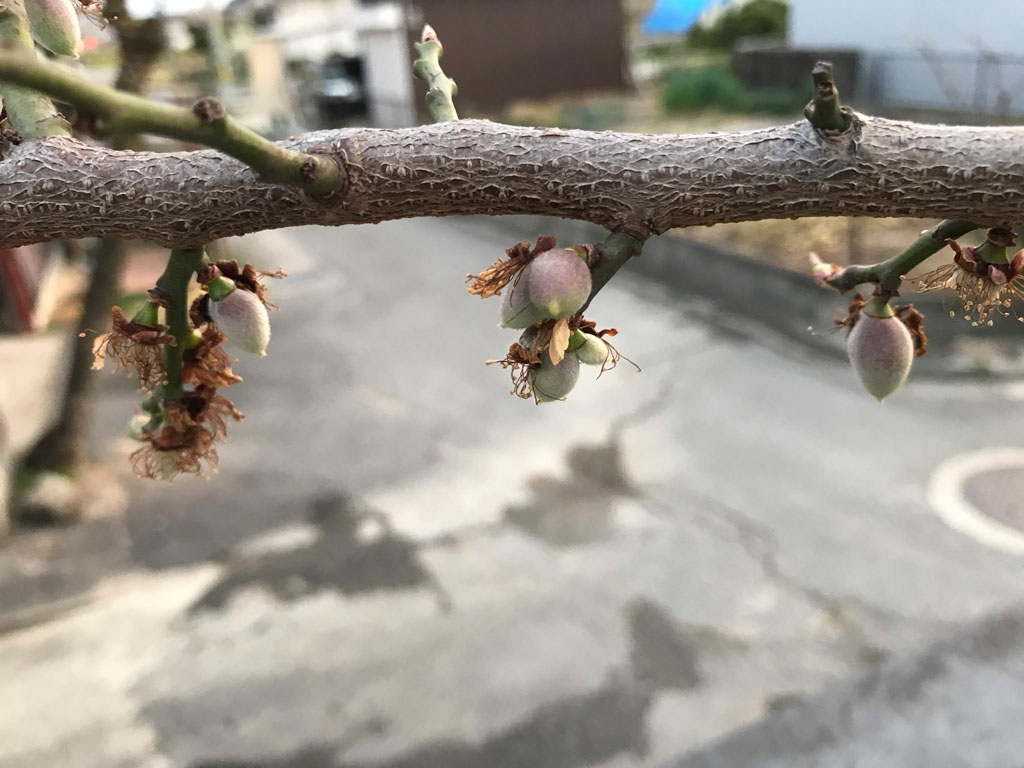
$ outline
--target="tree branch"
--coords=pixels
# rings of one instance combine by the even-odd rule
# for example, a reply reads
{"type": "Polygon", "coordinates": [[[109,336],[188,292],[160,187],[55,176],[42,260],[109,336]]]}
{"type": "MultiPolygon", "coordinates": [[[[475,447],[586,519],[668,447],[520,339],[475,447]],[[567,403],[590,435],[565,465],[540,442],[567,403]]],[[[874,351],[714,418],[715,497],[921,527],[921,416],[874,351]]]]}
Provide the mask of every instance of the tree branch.
{"type": "Polygon", "coordinates": [[[425,98],[428,109],[434,122],[451,122],[459,119],[453,100],[458,90],[454,80],[446,76],[441,67],[439,60],[443,53],[443,48],[435,31],[430,25],[425,25],[422,35],[422,41],[414,45],[419,58],[413,63],[413,76],[426,82],[429,87],[425,98]]]}
{"type": "Polygon", "coordinates": [[[539,214],[584,220],[644,237],[676,227],[803,216],[903,216],[970,220],[983,227],[1024,220],[1024,128],[923,125],[855,115],[850,130],[835,137],[824,136],[806,121],[755,131],[698,135],[646,135],[525,128],[472,120],[402,129],[348,129],[313,133],[280,145],[289,151],[327,155],[337,161],[348,184],[344,191],[317,200],[290,186],[265,182],[242,163],[210,150],[161,154],[117,152],[60,137],[22,143],[0,165],[0,248],[64,237],[115,236],[145,239],[165,245],[197,245],[221,237],[272,228],[310,224],[333,225],[374,222],[417,216],[539,214]]]}
{"type": "MultiPolygon", "coordinates": [[[[71,136],[70,126],[58,113],[53,103],[47,96],[25,87],[8,82],[0,75],[0,92],[10,123],[23,139],[29,140],[49,136],[71,136]]],[[[36,61],[35,47],[27,20],[23,0],[6,0],[0,7],[0,44],[19,53],[20,58],[25,61],[36,61]]]]}
{"type": "Polygon", "coordinates": [[[267,180],[301,187],[313,194],[326,195],[339,190],[344,180],[337,165],[329,159],[295,151],[269,141],[226,115],[223,105],[213,99],[202,99],[191,109],[155,102],[92,82],[62,67],[8,50],[0,50],[0,82],[15,83],[66,102],[101,118],[107,130],[119,134],[147,133],[205,145],[219,150],[244,162],[267,180]]]}
{"type": "Polygon", "coordinates": [[[948,239],[956,239],[978,228],[973,222],[958,220],[947,220],[924,232],[909,246],[901,253],[885,261],[870,266],[852,265],[847,267],[834,277],[823,281],[839,291],[844,292],[864,283],[875,283],[889,291],[897,291],[906,275],[913,269],[928,258],[946,246],[948,239]]]}
{"type": "Polygon", "coordinates": [[[589,297],[578,313],[582,315],[599,292],[624,265],[633,257],[641,255],[644,239],[622,232],[611,233],[602,243],[597,245],[598,260],[591,270],[592,289],[589,297]]]}
{"type": "Polygon", "coordinates": [[[203,249],[172,250],[164,272],[157,281],[156,288],[160,298],[165,303],[166,319],[169,331],[176,341],[174,345],[165,345],[166,367],[166,383],[162,386],[161,394],[169,400],[181,398],[184,343],[190,334],[189,305],[188,292],[193,276],[201,266],[204,258],[203,249]]]}

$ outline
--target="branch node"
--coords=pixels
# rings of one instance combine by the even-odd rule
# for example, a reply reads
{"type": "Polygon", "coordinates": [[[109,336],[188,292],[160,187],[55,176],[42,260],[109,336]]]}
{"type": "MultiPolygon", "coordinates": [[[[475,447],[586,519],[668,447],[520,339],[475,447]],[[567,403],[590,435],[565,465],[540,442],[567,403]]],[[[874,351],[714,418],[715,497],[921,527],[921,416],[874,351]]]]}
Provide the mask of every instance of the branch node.
{"type": "Polygon", "coordinates": [[[210,124],[224,120],[227,116],[227,112],[223,103],[219,100],[213,97],[204,97],[195,102],[192,108],[193,113],[205,124],[210,124]]]}
{"type": "Polygon", "coordinates": [[[819,60],[812,69],[812,78],[815,90],[814,97],[805,108],[804,115],[818,131],[837,132],[842,133],[849,129],[851,122],[848,111],[841,107],[838,96],[838,90],[835,84],[832,63],[819,60]]]}
{"type": "Polygon", "coordinates": [[[310,154],[302,163],[300,167],[300,171],[305,179],[311,181],[316,178],[320,165],[319,160],[310,154]]]}

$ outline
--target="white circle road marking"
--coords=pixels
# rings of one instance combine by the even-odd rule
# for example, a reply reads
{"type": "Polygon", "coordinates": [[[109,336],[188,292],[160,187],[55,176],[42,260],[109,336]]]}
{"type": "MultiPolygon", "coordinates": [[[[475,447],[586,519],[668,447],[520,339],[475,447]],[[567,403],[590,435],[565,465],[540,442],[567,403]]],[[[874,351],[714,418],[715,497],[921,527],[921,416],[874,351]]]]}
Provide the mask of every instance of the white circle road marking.
{"type": "Polygon", "coordinates": [[[1024,472],[1024,447],[993,447],[954,456],[940,464],[933,472],[928,483],[927,496],[929,505],[947,525],[985,545],[1015,555],[1024,555],[1024,533],[988,517],[968,500],[964,491],[964,484],[970,477],[981,472],[1004,469],[1017,468],[1024,472]]]}

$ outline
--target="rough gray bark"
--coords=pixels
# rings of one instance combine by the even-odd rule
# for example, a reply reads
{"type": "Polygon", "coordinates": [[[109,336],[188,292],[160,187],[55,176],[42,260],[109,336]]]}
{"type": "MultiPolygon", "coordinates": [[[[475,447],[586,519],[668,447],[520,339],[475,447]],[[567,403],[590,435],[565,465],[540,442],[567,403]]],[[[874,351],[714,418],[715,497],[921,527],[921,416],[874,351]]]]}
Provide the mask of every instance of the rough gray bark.
{"type": "MultiPolygon", "coordinates": [[[[93,244],[90,255],[93,264],[66,376],[60,410],[55,421],[22,460],[22,469],[32,471],[54,470],[67,472],[76,470],[87,457],[87,437],[93,411],[96,377],[91,369],[93,360],[92,347],[95,329],[109,327],[111,307],[118,298],[121,269],[128,252],[128,243],[116,238],[105,238],[93,244]]],[[[166,47],[162,17],[135,20],[128,14],[123,0],[107,0],[104,10],[116,33],[121,55],[121,63],[115,87],[124,92],[140,93],[144,90],[159,57],[166,47]]],[[[116,148],[127,149],[133,141],[115,138],[116,148]]]]}
{"type": "Polygon", "coordinates": [[[211,150],[160,154],[116,152],[61,137],[23,144],[0,164],[0,246],[14,246],[62,237],[111,236],[139,238],[167,245],[189,245],[263,229],[309,224],[340,225],[418,216],[544,214],[584,220],[644,236],[676,227],[775,218],[824,215],[959,218],[992,225],[1024,220],[1024,129],[933,126],[857,116],[852,129],[837,137],[824,137],[806,121],[757,131],[695,135],[644,135],[524,128],[473,120],[405,129],[351,129],[313,133],[287,143],[294,148],[336,157],[347,177],[343,191],[317,200],[294,188],[261,182],[241,163],[211,150]]]}

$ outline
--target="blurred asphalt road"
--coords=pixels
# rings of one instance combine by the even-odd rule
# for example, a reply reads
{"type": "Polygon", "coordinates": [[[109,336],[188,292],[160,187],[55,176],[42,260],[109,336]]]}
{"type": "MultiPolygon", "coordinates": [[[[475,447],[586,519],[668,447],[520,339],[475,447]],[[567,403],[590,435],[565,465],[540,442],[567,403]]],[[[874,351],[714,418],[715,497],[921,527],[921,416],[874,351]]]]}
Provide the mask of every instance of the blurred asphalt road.
{"type": "MultiPolygon", "coordinates": [[[[246,378],[229,393],[247,416],[223,448],[220,473],[210,481],[185,479],[168,486],[134,483],[125,539],[137,568],[107,581],[95,603],[52,623],[0,637],[0,766],[242,768],[624,768],[660,764],[776,710],[792,711],[804,697],[1020,596],[1024,563],[947,528],[927,506],[926,487],[933,468],[958,452],[1021,442],[1013,390],[1000,386],[914,382],[881,407],[860,390],[846,366],[819,358],[709,307],[624,274],[599,296],[589,314],[602,326],[618,327],[617,346],[644,368],[639,374],[625,364],[596,381],[586,371],[568,402],[539,406],[510,397],[507,373],[482,361],[500,357],[517,335],[496,328],[497,302],[467,296],[463,281],[515,242],[544,233],[513,230],[508,222],[421,220],[370,226],[265,233],[240,242],[254,262],[292,274],[272,288],[274,333],[268,359],[242,359],[234,368],[246,378]]],[[[107,375],[97,441],[104,446],[128,418],[135,393],[126,379],[107,375]]]]}

